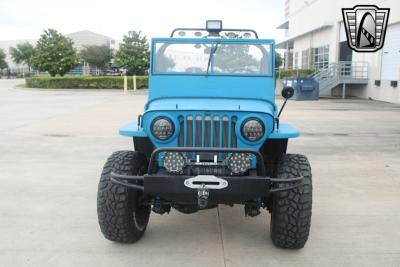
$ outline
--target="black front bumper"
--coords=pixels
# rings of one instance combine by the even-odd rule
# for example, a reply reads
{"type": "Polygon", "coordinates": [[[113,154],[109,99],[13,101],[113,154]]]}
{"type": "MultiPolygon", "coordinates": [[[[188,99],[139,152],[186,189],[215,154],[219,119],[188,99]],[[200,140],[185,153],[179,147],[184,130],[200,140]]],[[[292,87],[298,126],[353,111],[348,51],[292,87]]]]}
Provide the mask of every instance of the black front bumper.
{"type": "Polygon", "coordinates": [[[138,190],[142,190],[145,194],[178,203],[196,203],[198,200],[198,193],[199,189],[187,187],[184,182],[194,176],[180,175],[171,175],[162,170],[157,170],[157,157],[160,152],[184,152],[207,153],[247,153],[255,155],[257,160],[257,169],[250,172],[250,175],[244,176],[217,176],[223,181],[227,183],[226,187],[219,189],[209,189],[209,203],[243,203],[259,197],[267,197],[272,193],[294,189],[301,184],[303,177],[296,177],[287,179],[283,179],[267,177],[263,157],[258,151],[246,149],[230,148],[159,148],[154,151],[151,156],[148,168],[148,173],[144,175],[140,175],[136,176],[111,173],[111,182],[138,190]]]}

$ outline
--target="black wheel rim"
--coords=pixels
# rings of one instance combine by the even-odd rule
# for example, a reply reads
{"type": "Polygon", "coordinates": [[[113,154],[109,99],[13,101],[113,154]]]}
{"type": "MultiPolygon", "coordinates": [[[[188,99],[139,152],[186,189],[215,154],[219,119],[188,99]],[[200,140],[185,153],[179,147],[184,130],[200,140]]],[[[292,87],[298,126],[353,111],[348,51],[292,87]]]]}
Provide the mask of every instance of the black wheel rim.
{"type": "Polygon", "coordinates": [[[141,231],[144,231],[147,225],[149,213],[149,206],[142,204],[141,203],[141,195],[138,191],[136,201],[136,208],[133,212],[133,221],[135,225],[136,228],[141,231]]]}

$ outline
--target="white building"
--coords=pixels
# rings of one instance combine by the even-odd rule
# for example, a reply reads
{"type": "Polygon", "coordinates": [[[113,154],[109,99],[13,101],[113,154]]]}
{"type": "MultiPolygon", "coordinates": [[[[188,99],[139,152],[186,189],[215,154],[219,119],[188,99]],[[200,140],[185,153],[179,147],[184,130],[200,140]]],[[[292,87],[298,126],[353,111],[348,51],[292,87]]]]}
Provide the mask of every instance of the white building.
{"type": "Polygon", "coordinates": [[[344,0],[285,0],[285,21],[277,28],[285,30],[286,38],[282,41],[277,43],[277,47],[285,50],[285,68],[320,68],[321,74],[316,78],[320,79],[320,87],[322,95],[341,95],[344,91],[346,96],[354,96],[396,103],[400,103],[400,1],[396,0],[371,1],[367,0],[362,1],[344,0]],[[361,53],[353,51],[348,47],[342,15],[342,8],[351,8],[359,4],[368,5],[376,5],[380,8],[390,8],[390,13],[384,46],[381,50],[371,53],[361,53]]]}
{"type": "Polygon", "coordinates": [[[36,41],[38,40],[32,40],[25,39],[21,40],[8,40],[0,41],[0,49],[2,49],[6,56],[6,58],[5,58],[9,68],[14,70],[21,71],[27,71],[27,66],[26,66],[22,64],[18,64],[14,63],[11,56],[9,51],[11,47],[16,47],[17,44],[27,42],[33,45],[36,45],[36,41]]]}
{"type": "Polygon", "coordinates": [[[66,38],[67,37],[71,38],[74,43],[74,47],[79,51],[85,47],[85,46],[96,45],[108,45],[112,48],[113,48],[115,44],[115,40],[114,40],[107,36],[87,30],[82,30],[84,31],[73,32],[75,33],[66,34],[66,38]]]}

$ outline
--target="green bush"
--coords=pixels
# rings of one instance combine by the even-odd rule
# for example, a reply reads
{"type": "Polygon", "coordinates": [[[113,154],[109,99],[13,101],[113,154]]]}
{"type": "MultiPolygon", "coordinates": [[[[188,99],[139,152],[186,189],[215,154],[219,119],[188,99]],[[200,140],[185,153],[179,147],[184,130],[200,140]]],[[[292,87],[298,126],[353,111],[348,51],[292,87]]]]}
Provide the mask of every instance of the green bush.
{"type": "MultiPolygon", "coordinates": [[[[124,77],[120,76],[75,76],[53,77],[43,76],[41,77],[32,77],[26,78],[26,87],[31,88],[36,88],[73,89],[124,89],[124,77]]],[[[143,89],[148,88],[148,76],[137,76],[137,89],[143,89]]],[[[132,76],[128,76],[128,89],[133,89],[133,80],[132,76]]]]}
{"type": "Polygon", "coordinates": [[[26,78],[31,77],[34,75],[31,73],[16,73],[15,76],[15,78],[26,78]]]}
{"type": "Polygon", "coordinates": [[[287,77],[305,77],[315,72],[315,70],[313,69],[279,69],[277,70],[276,71],[276,78],[279,79],[279,78],[281,79],[287,77]]]}

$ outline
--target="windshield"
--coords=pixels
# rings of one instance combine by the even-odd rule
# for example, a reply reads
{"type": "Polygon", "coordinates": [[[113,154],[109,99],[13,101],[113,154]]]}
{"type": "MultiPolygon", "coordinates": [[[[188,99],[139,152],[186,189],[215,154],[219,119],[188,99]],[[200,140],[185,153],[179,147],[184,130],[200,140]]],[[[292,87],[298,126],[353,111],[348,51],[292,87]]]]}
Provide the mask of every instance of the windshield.
{"type": "Polygon", "coordinates": [[[153,74],[185,74],[208,75],[271,75],[270,66],[270,44],[229,43],[216,42],[192,43],[156,43],[155,49],[153,74]]]}

